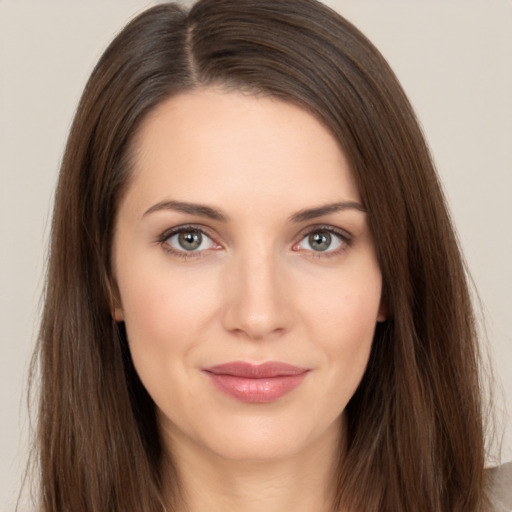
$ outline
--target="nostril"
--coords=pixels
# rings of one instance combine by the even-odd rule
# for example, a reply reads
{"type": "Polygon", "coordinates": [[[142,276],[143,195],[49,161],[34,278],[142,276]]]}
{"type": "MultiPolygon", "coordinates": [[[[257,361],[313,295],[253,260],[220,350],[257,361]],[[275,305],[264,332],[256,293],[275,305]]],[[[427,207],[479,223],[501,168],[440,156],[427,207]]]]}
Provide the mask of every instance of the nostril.
{"type": "Polygon", "coordinates": [[[280,336],[290,327],[288,319],[290,315],[285,310],[286,306],[275,301],[265,303],[250,301],[246,299],[233,300],[227,307],[225,311],[223,320],[225,329],[240,337],[246,337],[250,339],[259,340],[265,338],[280,336]]]}

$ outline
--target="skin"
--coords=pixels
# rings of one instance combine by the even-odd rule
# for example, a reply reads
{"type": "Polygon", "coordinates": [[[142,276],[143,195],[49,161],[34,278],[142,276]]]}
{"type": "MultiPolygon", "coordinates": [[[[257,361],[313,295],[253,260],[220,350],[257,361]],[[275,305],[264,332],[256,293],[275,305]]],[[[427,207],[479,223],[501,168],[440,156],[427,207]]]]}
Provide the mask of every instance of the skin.
{"type": "Polygon", "coordinates": [[[360,382],[368,360],[376,323],[384,318],[381,297],[382,278],[360,197],[346,160],[334,137],[315,117],[296,106],[271,98],[209,88],[173,97],[157,107],[143,122],[134,144],[135,164],[132,179],[119,207],[113,244],[113,266],[119,297],[114,318],[125,322],[131,353],[138,374],[155,403],[164,445],[178,473],[188,511],[330,510],[333,471],[344,440],[344,409],[360,382]],[[231,361],[263,362],[276,360],[309,369],[305,380],[289,394],[269,403],[245,403],[217,390],[202,369],[231,361]],[[171,229],[191,226],[204,232],[202,244],[195,252],[183,249],[178,234],[170,235],[171,229]],[[170,208],[169,200],[204,205],[222,213],[223,220],[170,208]],[[349,207],[310,218],[296,217],[302,211],[348,201],[349,207]],[[323,235],[334,228],[330,243],[323,252],[310,242],[309,234],[323,235]]]}

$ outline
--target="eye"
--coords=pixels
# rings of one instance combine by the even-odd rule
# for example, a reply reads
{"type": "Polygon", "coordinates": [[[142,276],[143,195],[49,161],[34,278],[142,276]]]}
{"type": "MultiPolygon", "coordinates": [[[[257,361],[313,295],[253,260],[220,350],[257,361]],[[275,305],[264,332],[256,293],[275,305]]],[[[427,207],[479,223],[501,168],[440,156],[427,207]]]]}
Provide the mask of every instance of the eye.
{"type": "Polygon", "coordinates": [[[332,228],[319,228],[306,234],[302,239],[295,247],[299,250],[303,250],[312,251],[318,253],[330,253],[335,252],[338,250],[343,250],[349,243],[349,236],[339,233],[332,228]]]}
{"type": "Polygon", "coordinates": [[[196,252],[210,249],[216,246],[212,239],[199,229],[187,227],[189,228],[181,228],[166,236],[164,241],[170,250],[181,252],[196,252]]]}

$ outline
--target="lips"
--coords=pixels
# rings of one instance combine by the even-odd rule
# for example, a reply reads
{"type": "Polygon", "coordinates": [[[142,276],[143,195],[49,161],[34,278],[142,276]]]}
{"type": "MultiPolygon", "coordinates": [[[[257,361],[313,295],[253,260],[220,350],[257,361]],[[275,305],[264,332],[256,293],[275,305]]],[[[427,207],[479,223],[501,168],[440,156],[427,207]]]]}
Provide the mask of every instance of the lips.
{"type": "Polygon", "coordinates": [[[244,362],[230,362],[212,367],[204,368],[203,371],[220,391],[240,401],[252,403],[266,403],[275,401],[289,393],[300,385],[309,372],[308,368],[303,368],[280,362],[269,362],[257,365],[244,362]]]}

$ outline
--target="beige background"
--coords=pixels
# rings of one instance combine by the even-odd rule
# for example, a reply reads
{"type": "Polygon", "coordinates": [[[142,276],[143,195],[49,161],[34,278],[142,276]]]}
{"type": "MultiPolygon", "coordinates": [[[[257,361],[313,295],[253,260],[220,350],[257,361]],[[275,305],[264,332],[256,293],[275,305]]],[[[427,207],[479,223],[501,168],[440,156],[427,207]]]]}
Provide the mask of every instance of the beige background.
{"type": "MultiPolygon", "coordinates": [[[[387,57],[407,91],[419,115],[439,169],[470,268],[484,304],[489,339],[494,354],[496,377],[504,393],[498,409],[512,409],[512,334],[509,326],[512,308],[512,6],[511,0],[407,0],[334,0],[328,1],[366,33],[387,57]]],[[[0,318],[0,512],[12,512],[27,453],[26,383],[28,364],[37,326],[44,257],[48,234],[51,199],[65,138],[84,82],[108,41],[127,20],[151,2],[132,0],[79,1],[75,0],[0,0],[0,318]]],[[[502,426],[506,431],[503,446],[503,460],[512,460],[512,428],[510,416],[503,416],[502,426]]]]}

